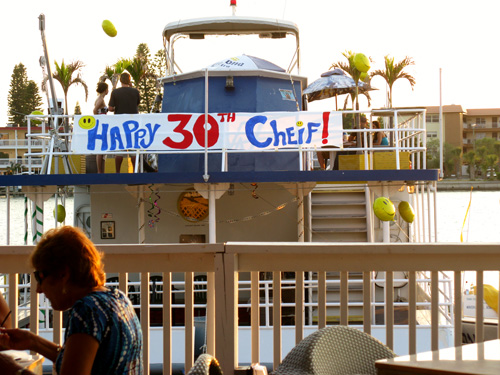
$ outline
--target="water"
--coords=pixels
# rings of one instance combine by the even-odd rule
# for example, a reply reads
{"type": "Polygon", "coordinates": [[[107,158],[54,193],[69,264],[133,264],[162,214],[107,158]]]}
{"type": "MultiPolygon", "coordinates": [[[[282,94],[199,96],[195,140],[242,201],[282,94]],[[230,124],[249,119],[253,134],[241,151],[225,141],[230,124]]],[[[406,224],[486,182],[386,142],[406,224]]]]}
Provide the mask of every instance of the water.
{"type": "Polygon", "coordinates": [[[463,242],[476,243],[500,243],[500,232],[497,227],[500,222],[500,191],[473,191],[471,196],[470,192],[437,192],[438,234],[438,242],[460,242],[460,236],[463,226],[463,242]],[[471,203],[467,219],[464,228],[463,225],[469,203],[471,203]]]}
{"type": "MultiPolygon", "coordinates": [[[[11,195],[10,206],[10,212],[11,216],[10,223],[10,245],[24,245],[25,223],[24,213],[25,209],[24,197],[11,195]]],[[[53,196],[44,202],[44,231],[55,227],[56,225],[54,215],[55,200],[53,196]]],[[[0,200],[0,245],[7,245],[7,227],[6,222],[7,218],[6,214],[7,210],[7,199],[3,196],[0,200]]],[[[32,244],[31,219],[31,201],[28,199],[28,245],[32,244]]],[[[65,223],[68,225],[73,225],[73,210],[68,208],[65,223]]],[[[65,206],[69,207],[73,207],[73,198],[66,198],[65,206]]],[[[61,198],[58,199],[58,204],[61,204],[61,198]]]]}

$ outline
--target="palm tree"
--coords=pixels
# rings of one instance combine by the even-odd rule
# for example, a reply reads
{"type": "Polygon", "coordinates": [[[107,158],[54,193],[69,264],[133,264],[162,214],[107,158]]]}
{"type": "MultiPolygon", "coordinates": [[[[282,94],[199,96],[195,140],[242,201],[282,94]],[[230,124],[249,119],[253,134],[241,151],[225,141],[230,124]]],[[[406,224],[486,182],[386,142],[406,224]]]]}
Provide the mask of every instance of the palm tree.
{"type": "Polygon", "coordinates": [[[142,104],[140,110],[148,112],[152,105],[154,100],[154,93],[152,94],[149,86],[147,81],[152,79],[156,82],[156,77],[153,72],[149,70],[147,60],[140,56],[135,56],[130,62],[130,63],[126,69],[130,74],[134,82],[135,87],[138,88],[141,93],[141,100],[142,104]]]}
{"type": "Polygon", "coordinates": [[[358,83],[361,76],[361,72],[355,67],[354,60],[355,53],[351,51],[346,51],[341,54],[348,59],[347,63],[341,61],[334,63],[330,66],[330,69],[339,68],[349,75],[355,81],[356,89],[355,95],[356,103],[356,110],[359,110],[358,91],[358,83]]]}
{"type": "Polygon", "coordinates": [[[141,58],[137,56],[130,60],[129,59],[129,64],[126,68],[126,69],[130,74],[133,80],[136,87],[140,84],[140,82],[146,75],[148,71],[147,63],[146,63],[144,59],[141,58]]]}
{"type": "MultiPolygon", "coordinates": [[[[61,85],[64,93],[65,107],[65,114],[68,115],[68,105],[67,96],[69,88],[74,84],[78,85],[82,85],[85,91],[85,100],[89,99],[88,98],[88,87],[81,77],[80,73],[80,69],[84,66],[83,62],[78,60],[66,65],[63,60],[60,66],[55,60],[55,71],[52,75],[54,79],[58,81],[61,85]],[[76,77],[72,76],[77,73],[76,77]]],[[[48,77],[45,77],[42,84],[42,86],[44,89],[47,83],[48,77]]]]}
{"type": "Polygon", "coordinates": [[[104,71],[104,75],[100,77],[99,82],[105,82],[107,78],[111,81],[113,90],[116,89],[119,79],[120,75],[125,72],[127,68],[131,63],[129,59],[122,58],[116,62],[113,66],[106,66],[104,71]]]}
{"type": "Polygon", "coordinates": [[[464,159],[467,163],[469,167],[469,175],[470,179],[475,179],[475,174],[477,159],[476,153],[473,151],[467,151],[463,156],[464,159]]]}
{"type": "Polygon", "coordinates": [[[403,78],[408,80],[413,90],[413,88],[416,82],[414,77],[407,73],[403,71],[407,66],[414,65],[414,61],[409,56],[405,57],[402,61],[395,63],[394,58],[387,55],[385,57],[385,70],[376,70],[371,73],[371,77],[380,76],[385,79],[386,82],[389,87],[388,100],[388,104],[389,108],[392,108],[392,94],[393,86],[396,80],[403,78]]]}

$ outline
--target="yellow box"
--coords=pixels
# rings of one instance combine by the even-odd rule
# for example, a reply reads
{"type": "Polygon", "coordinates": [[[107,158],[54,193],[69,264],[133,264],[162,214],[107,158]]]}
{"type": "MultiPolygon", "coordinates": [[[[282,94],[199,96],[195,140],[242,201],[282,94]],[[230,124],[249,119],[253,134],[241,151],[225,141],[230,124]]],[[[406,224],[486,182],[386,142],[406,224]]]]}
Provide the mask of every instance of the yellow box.
{"type": "MultiPolygon", "coordinates": [[[[396,156],[395,151],[388,151],[378,152],[377,150],[374,154],[374,158],[373,169],[377,170],[392,169],[397,169],[396,164],[396,156]]],[[[410,169],[410,152],[399,152],[400,165],[400,169],[410,169]]]]}
{"type": "MultiPolygon", "coordinates": [[[[338,156],[339,160],[339,170],[364,170],[365,168],[365,156],[362,154],[357,154],[355,155],[340,155],[338,156]]],[[[368,165],[370,159],[368,155],[368,165]]]]}

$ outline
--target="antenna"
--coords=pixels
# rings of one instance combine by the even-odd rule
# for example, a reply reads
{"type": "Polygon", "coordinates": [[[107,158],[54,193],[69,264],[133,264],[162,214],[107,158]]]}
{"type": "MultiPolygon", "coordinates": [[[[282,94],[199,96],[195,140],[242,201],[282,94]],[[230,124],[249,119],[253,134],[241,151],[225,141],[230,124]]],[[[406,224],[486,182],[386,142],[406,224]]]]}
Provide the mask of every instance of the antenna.
{"type": "Polygon", "coordinates": [[[232,9],[232,15],[235,16],[236,14],[236,9],[237,3],[236,5],[236,0],[230,0],[230,5],[232,9]]]}

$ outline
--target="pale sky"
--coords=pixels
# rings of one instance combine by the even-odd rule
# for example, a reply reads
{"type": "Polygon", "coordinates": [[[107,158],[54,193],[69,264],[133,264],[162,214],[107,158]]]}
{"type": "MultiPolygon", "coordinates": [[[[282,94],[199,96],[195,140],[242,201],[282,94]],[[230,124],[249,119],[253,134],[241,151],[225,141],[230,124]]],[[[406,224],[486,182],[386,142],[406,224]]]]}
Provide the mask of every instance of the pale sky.
{"type": "MultiPolygon", "coordinates": [[[[499,94],[500,78],[496,64],[500,61],[500,50],[498,46],[500,3],[496,0],[463,1],[459,0],[408,1],[402,0],[362,0],[354,1],[314,0],[238,0],[237,15],[284,19],[296,23],[301,33],[302,68],[301,73],[311,83],[331,67],[332,62],[345,61],[342,52],[349,50],[363,53],[373,59],[372,69],[384,69],[384,56],[390,54],[398,61],[409,55],[416,63],[407,70],[417,80],[413,92],[407,80],[400,80],[394,85],[393,102],[395,106],[424,106],[439,105],[439,71],[442,67],[442,104],[459,104],[466,108],[500,108],[499,94]]],[[[0,82],[0,127],[7,123],[7,98],[14,66],[21,62],[27,67],[28,78],[35,81],[40,87],[42,76],[39,59],[43,52],[38,20],[39,13],[44,13],[46,18],[46,34],[51,66],[55,62],[80,60],[87,64],[82,71],[82,77],[89,87],[89,99],[85,102],[83,87],[74,86],[69,89],[69,107],[72,114],[77,100],[85,113],[91,113],[96,96],[96,84],[106,65],[112,65],[121,57],[133,57],[139,43],[147,43],[153,54],[162,47],[162,31],[167,23],[181,19],[231,15],[230,0],[163,0],[129,1],[89,0],[82,2],[55,0],[20,0],[4,2],[0,28],[2,52],[0,82]],[[112,20],[119,34],[111,39],[102,31],[101,24],[104,19],[112,20]]],[[[286,68],[293,52],[289,46],[272,48],[246,43],[238,43],[235,50],[224,49],[218,46],[207,52],[201,52],[195,44],[178,44],[177,53],[191,59],[187,71],[202,68],[214,62],[240,54],[249,54],[268,60],[286,68]]],[[[382,78],[374,77],[372,85],[380,90],[372,92],[372,108],[381,108],[385,103],[385,84],[382,78]]],[[[334,98],[310,103],[309,110],[320,111],[335,109],[334,98]]],[[[61,87],[55,82],[58,97],[63,97],[61,87]]],[[[367,109],[367,101],[363,98],[360,102],[362,109],[367,109]]]]}

